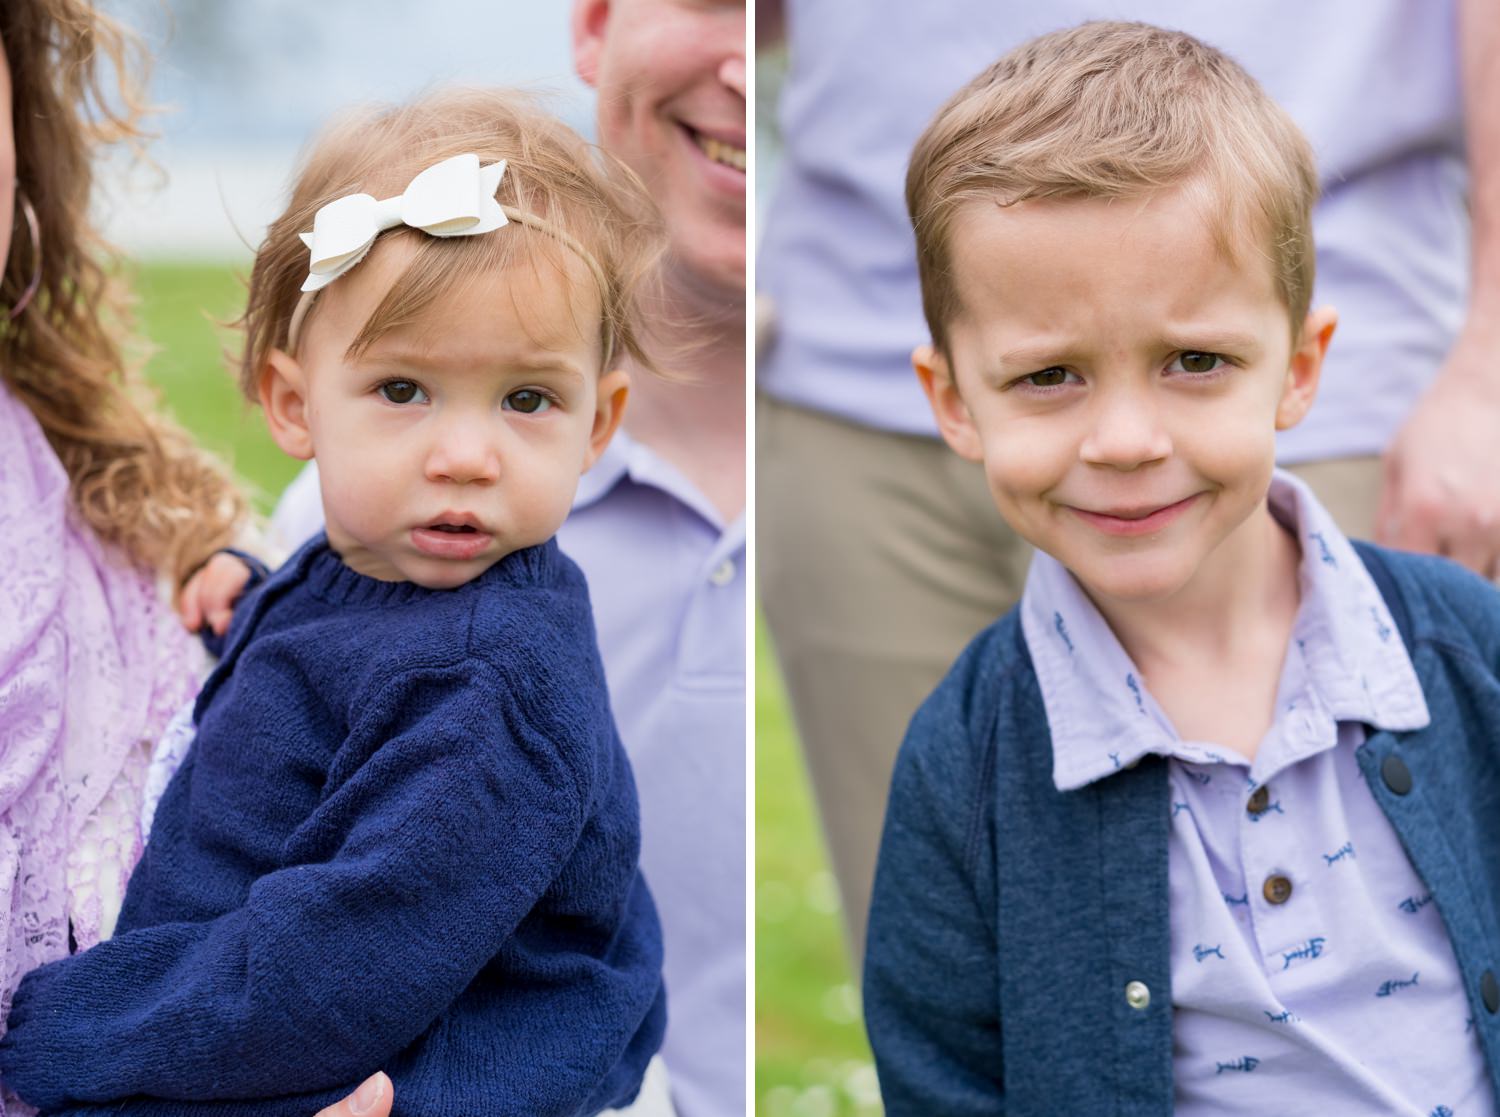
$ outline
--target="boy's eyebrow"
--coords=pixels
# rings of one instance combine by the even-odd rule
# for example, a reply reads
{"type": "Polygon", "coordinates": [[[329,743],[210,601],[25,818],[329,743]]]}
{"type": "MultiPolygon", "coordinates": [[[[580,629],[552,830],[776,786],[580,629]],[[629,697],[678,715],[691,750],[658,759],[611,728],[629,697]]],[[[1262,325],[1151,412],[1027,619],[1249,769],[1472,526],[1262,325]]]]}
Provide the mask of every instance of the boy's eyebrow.
{"type": "MultiPolygon", "coordinates": [[[[1258,354],[1262,347],[1260,338],[1252,333],[1209,327],[1179,327],[1159,338],[1162,347],[1178,351],[1241,354],[1258,354]]],[[[1042,341],[1020,345],[1000,352],[996,359],[1002,368],[1014,367],[1039,368],[1062,363],[1074,358],[1085,347],[1070,339],[1060,339],[1055,342],[1042,341]]]]}

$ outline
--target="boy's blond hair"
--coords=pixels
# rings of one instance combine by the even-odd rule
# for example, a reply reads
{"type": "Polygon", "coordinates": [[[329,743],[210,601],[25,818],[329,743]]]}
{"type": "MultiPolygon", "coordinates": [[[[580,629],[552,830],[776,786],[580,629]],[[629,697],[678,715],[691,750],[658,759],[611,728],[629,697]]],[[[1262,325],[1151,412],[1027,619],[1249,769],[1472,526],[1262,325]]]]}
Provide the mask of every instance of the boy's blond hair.
{"type": "Polygon", "coordinates": [[[1092,22],[1035,38],[998,60],[950,99],[917,140],[907,173],[906,195],[917,243],[924,310],[935,347],[947,354],[947,326],[963,310],[953,274],[951,232],[957,210],[976,200],[1005,206],[1036,198],[1136,196],[1185,183],[1205,202],[1216,242],[1231,259],[1246,245],[1270,261],[1277,291],[1289,311],[1294,336],[1299,333],[1310,304],[1314,275],[1311,211],[1319,193],[1315,162],[1310,146],[1292,119],[1230,57],[1188,35],[1139,23],[1092,22]]]}
{"type": "MultiPolygon", "coordinates": [[[[252,269],[246,311],[237,324],[246,332],[239,373],[243,392],[257,401],[260,375],[272,349],[289,350],[289,331],[309,268],[309,251],[298,235],[311,230],[319,207],[355,192],[383,199],[399,195],[420,172],[451,156],[475,152],[482,163],[508,162],[496,199],[508,210],[528,217],[482,235],[436,238],[403,226],[380,234],[380,239],[407,238],[415,247],[414,255],[349,347],[354,356],[389,331],[413,323],[440,298],[478,277],[516,265],[553,269],[569,281],[584,281],[594,288],[600,309],[599,334],[604,360],[627,356],[648,369],[652,366],[639,341],[637,304],[662,247],[659,217],[642,183],[628,168],[585,141],[523,91],[495,88],[441,90],[400,106],[366,106],[346,114],[314,142],[295,181],[287,209],[269,228],[252,269]]],[[[305,320],[317,316],[314,303],[305,320]]]]}

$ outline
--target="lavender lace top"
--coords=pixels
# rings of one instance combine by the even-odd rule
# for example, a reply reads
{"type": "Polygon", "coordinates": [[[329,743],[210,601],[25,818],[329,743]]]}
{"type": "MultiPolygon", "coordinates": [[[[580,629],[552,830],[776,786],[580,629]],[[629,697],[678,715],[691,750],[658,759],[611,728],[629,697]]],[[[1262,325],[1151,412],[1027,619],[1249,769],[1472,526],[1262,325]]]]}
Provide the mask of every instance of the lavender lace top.
{"type": "MultiPolygon", "coordinates": [[[[149,574],[132,567],[98,541],[73,513],[67,477],[31,412],[0,384],[0,615],[0,1029],[19,979],[28,969],[68,954],[70,929],[78,950],[90,947],[111,932],[126,879],[140,852],[139,804],[149,751],[173,711],[194,693],[204,667],[203,654],[171,614],[165,595],[149,574]]],[[[0,1117],[31,1113],[0,1085],[0,1117]]]]}

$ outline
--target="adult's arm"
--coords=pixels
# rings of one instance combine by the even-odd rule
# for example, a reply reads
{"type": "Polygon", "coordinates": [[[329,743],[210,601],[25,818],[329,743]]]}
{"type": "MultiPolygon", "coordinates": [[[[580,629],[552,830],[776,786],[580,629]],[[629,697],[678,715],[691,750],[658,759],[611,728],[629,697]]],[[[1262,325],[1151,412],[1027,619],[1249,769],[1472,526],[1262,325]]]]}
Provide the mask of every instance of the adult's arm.
{"type": "Polygon", "coordinates": [[[1500,217],[1500,5],[1493,0],[1459,0],[1459,51],[1461,63],[1470,182],[1472,281],[1465,323],[1441,370],[1386,453],[1377,539],[1402,548],[1444,554],[1489,577],[1500,571],[1500,472],[1493,468],[1495,435],[1500,429],[1500,217]]]}
{"type": "Polygon", "coordinates": [[[309,842],[320,854],[257,879],[242,906],[210,922],[165,924],[129,931],[78,955],[40,968],[22,981],[0,1049],[0,1078],[27,1101],[44,1108],[137,1095],[200,1100],[265,1097],[343,1086],[386,1064],[429,1026],[490,961],[556,876],[582,830],[585,795],[578,766],[561,758],[551,728],[533,725],[516,710],[469,698],[513,692],[516,683],[485,664],[470,662],[455,667],[416,669],[372,685],[358,708],[368,711],[332,764],[354,768],[291,840],[309,842]]]}
{"type": "Polygon", "coordinates": [[[983,902],[984,882],[994,880],[993,857],[982,821],[974,819],[975,804],[985,801],[973,791],[980,767],[961,743],[968,736],[964,704],[949,678],[915,717],[895,767],[870,909],[864,977],[865,1016],[887,1117],[996,1117],[1004,1113],[1001,1025],[996,998],[999,983],[994,904],[983,902]]]}

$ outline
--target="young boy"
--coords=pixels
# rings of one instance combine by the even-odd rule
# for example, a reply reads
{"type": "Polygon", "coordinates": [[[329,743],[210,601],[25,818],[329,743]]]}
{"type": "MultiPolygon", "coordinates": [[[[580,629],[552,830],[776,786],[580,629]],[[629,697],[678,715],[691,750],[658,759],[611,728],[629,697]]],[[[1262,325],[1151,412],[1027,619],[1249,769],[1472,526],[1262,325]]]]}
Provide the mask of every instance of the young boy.
{"type": "Polygon", "coordinates": [[[1500,766],[1490,737],[1500,725],[1500,600],[1491,587],[1447,562],[1351,546],[1300,482],[1274,471],[1275,435],[1307,414],[1336,316],[1310,307],[1314,263],[1308,214],[1317,190],[1312,154],[1293,124],[1234,62],[1182,33],[1104,22],[1039,38],[998,62],[943,107],[914,150],[907,185],[931,340],[913,359],[946,442],[982,465],[1000,513],[1039,549],[1020,605],[976,639],[913,720],[894,776],[870,919],[864,1004],[888,1114],[1494,1113],[1500,1060],[1500,766]]]}

